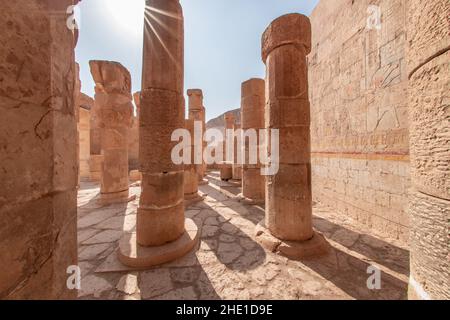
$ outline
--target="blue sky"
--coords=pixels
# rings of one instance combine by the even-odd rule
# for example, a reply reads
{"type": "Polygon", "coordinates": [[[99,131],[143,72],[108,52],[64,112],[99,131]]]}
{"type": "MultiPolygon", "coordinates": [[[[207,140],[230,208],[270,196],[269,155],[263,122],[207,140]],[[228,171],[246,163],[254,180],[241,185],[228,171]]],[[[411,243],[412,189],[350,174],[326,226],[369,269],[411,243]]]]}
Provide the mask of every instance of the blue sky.
{"type": "MultiPolygon", "coordinates": [[[[286,13],[297,12],[309,15],[320,0],[181,0],[184,11],[185,23],[185,89],[194,88],[201,88],[204,94],[208,120],[217,116],[228,110],[240,107],[240,87],[242,82],[253,77],[264,77],[265,69],[260,57],[261,46],[260,41],[261,35],[272,20],[286,13]]],[[[143,30],[143,12],[144,0],[82,0],[79,6],[80,14],[80,36],[76,51],[76,56],[81,68],[82,91],[90,96],[94,95],[94,84],[90,74],[88,62],[93,59],[119,61],[130,71],[132,78],[133,92],[140,90],[141,80],[143,30]]]]}

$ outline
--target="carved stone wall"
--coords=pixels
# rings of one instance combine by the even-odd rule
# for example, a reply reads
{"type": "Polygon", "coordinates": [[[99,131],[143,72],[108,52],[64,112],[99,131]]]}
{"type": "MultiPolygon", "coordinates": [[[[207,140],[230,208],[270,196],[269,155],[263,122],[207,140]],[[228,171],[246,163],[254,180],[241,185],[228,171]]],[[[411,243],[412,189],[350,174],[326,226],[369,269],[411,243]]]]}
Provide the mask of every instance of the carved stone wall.
{"type": "Polygon", "coordinates": [[[70,0],[49,1],[37,0],[0,1],[0,112],[0,177],[2,184],[0,191],[0,299],[61,299],[76,298],[77,291],[67,288],[68,266],[77,265],[77,215],[76,188],[78,180],[78,170],[77,131],[75,99],[78,92],[76,88],[76,69],[74,51],[77,33],[66,27],[67,7],[78,2],[70,0]]]}
{"type": "Polygon", "coordinates": [[[369,226],[374,230],[400,239],[406,242],[408,238],[409,222],[407,211],[407,193],[410,183],[408,115],[407,106],[407,73],[405,61],[406,37],[406,0],[322,0],[311,14],[313,42],[312,52],[309,56],[309,77],[312,124],[311,128],[312,144],[313,197],[335,208],[341,213],[347,215],[369,226]],[[376,23],[378,7],[380,14],[379,30],[376,23]]]}

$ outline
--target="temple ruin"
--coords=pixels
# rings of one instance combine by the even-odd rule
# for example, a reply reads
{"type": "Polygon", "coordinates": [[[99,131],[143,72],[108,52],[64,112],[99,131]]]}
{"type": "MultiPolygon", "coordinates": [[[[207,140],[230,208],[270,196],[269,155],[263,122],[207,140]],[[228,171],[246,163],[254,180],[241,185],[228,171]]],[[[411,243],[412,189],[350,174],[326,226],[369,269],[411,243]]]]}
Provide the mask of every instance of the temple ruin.
{"type": "Polygon", "coordinates": [[[146,0],[141,88],[132,87],[132,73],[118,61],[92,60],[88,63],[96,93],[92,98],[81,91],[90,84],[80,81],[80,67],[74,56],[80,31],[67,26],[67,8],[78,4],[79,0],[18,0],[1,2],[0,55],[0,176],[3,183],[0,191],[0,299],[105,299],[218,300],[311,299],[448,300],[450,296],[449,226],[450,216],[450,125],[449,121],[450,61],[449,0],[320,0],[310,16],[291,12],[274,19],[261,34],[261,57],[265,67],[265,75],[248,75],[236,95],[241,102],[239,110],[223,110],[223,115],[207,121],[209,90],[185,89],[185,35],[183,9],[179,0],[146,0]],[[205,155],[210,148],[205,139],[208,128],[224,134],[215,152],[223,152],[221,162],[207,165],[205,155]],[[182,152],[189,150],[188,162],[175,162],[173,133],[181,129],[191,137],[182,152]],[[381,288],[371,288],[369,278],[373,270],[381,276],[381,288]],[[227,141],[226,131],[240,132],[227,141]],[[254,164],[249,161],[252,151],[258,155],[254,164]],[[248,129],[256,132],[254,144],[248,129]],[[264,170],[275,164],[276,172],[264,170]]]}

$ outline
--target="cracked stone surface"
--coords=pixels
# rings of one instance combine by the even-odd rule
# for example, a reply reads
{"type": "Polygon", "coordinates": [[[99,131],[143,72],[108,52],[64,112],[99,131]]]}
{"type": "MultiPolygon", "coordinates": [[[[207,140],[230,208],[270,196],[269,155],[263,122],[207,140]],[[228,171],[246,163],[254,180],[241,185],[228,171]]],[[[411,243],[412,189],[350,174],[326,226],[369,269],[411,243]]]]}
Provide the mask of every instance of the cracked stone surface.
{"type": "Polygon", "coordinates": [[[134,230],[140,191],[138,186],[130,187],[130,193],[138,196],[130,203],[105,206],[98,205],[99,186],[93,183],[82,183],[78,196],[78,221],[79,265],[82,271],[80,299],[125,299],[129,300],[148,299],[204,300],[211,299],[406,299],[409,270],[409,253],[402,243],[374,233],[366,227],[348,218],[344,219],[329,208],[319,203],[314,205],[314,224],[316,229],[324,234],[332,247],[329,254],[318,258],[299,261],[294,261],[265,250],[255,240],[255,225],[264,218],[264,207],[250,205],[240,202],[237,196],[241,191],[237,185],[217,181],[217,171],[208,174],[209,185],[199,186],[205,199],[186,208],[185,215],[202,227],[201,240],[196,250],[175,261],[143,271],[97,272],[99,267],[115,257],[119,238],[122,232],[134,230]],[[381,290],[369,290],[366,283],[369,276],[367,269],[372,264],[381,270],[381,290]]]}

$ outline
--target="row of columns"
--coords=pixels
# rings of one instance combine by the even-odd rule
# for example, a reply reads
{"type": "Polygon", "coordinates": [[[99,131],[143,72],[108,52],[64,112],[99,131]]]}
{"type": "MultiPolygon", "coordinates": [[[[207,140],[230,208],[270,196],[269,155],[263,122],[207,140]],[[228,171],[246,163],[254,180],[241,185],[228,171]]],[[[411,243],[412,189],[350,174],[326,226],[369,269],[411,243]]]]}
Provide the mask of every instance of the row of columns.
{"type": "MultiPolygon", "coordinates": [[[[4,171],[3,180],[5,187],[0,192],[0,215],[5,226],[0,243],[3,255],[0,263],[0,298],[74,298],[76,292],[67,287],[67,267],[77,263],[76,217],[77,155],[77,121],[74,49],[76,34],[66,28],[64,11],[77,1],[63,0],[42,6],[35,1],[2,2],[2,15],[13,17],[20,15],[23,19],[12,19],[13,27],[0,33],[0,39],[5,43],[13,39],[18,57],[6,59],[3,78],[9,85],[8,96],[1,96],[5,111],[0,119],[1,137],[9,137],[0,158],[4,171]],[[19,83],[14,62],[22,59],[33,65],[35,73],[23,72],[19,83]],[[35,21],[39,27],[29,25],[21,20],[35,21]],[[23,91],[23,82],[33,87],[23,91]],[[39,55],[29,56],[34,50],[39,55]],[[14,152],[14,160],[8,156],[14,152]]],[[[152,8],[160,23],[145,25],[143,81],[141,97],[140,134],[140,168],[143,177],[141,198],[137,215],[137,234],[125,234],[120,243],[119,258],[123,263],[135,267],[147,267],[175,259],[191,250],[198,239],[198,230],[194,222],[184,218],[184,168],[171,160],[171,134],[174,129],[191,126],[192,120],[185,122],[183,96],[183,17],[179,0],[146,0],[147,6],[152,8]]],[[[411,3],[408,33],[412,39],[408,53],[408,65],[410,69],[409,104],[412,113],[411,150],[413,177],[413,190],[410,209],[412,218],[412,242],[410,298],[448,298],[448,236],[446,226],[448,222],[448,162],[442,161],[448,153],[447,103],[444,97],[448,90],[448,41],[439,41],[449,13],[445,0],[428,3],[416,0],[411,3]],[[438,21],[437,26],[420,28],[423,14],[438,21]]],[[[311,175],[309,129],[310,117],[309,109],[306,56],[311,49],[311,32],[308,18],[297,13],[277,18],[264,33],[262,56],[266,66],[266,107],[265,128],[280,129],[280,153],[278,173],[266,178],[266,221],[259,226],[257,237],[263,245],[274,242],[276,250],[288,256],[302,257],[323,251],[326,245],[313,230],[311,220],[311,175]]],[[[126,200],[128,196],[126,135],[130,116],[131,99],[129,75],[119,64],[92,61],[91,68],[96,84],[96,103],[99,108],[105,168],[113,169],[103,173],[102,198],[126,200]]],[[[243,106],[244,126],[249,126],[245,114],[250,106],[260,107],[260,102],[244,101],[243,106]]],[[[257,91],[243,96],[261,97],[257,91]]]]}

